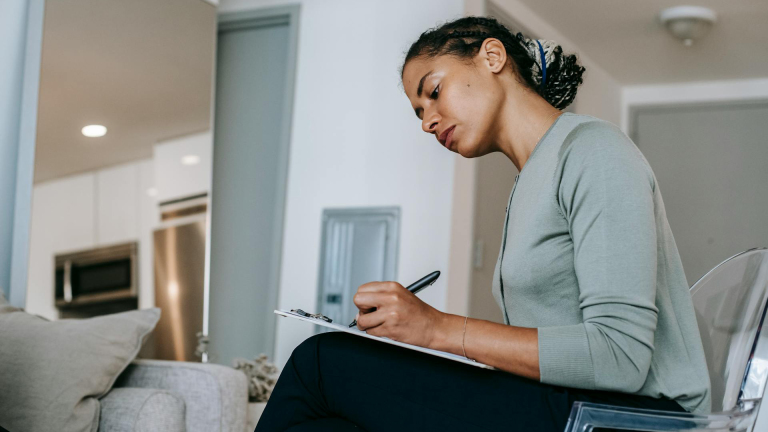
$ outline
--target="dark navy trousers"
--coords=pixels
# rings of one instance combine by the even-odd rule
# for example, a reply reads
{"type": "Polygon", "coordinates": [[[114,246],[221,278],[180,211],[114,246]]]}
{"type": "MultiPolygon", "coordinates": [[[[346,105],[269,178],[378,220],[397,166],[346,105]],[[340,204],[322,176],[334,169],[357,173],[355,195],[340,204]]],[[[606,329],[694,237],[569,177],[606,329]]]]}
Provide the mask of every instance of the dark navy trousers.
{"type": "Polygon", "coordinates": [[[501,371],[484,369],[342,332],[329,332],[310,337],[295,349],[282,372],[254,432],[328,432],[461,431],[517,431],[560,432],[564,430],[573,402],[580,401],[683,412],[683,408],[674,401],[620,393],[574,389],[549,385],[501,371]]]}

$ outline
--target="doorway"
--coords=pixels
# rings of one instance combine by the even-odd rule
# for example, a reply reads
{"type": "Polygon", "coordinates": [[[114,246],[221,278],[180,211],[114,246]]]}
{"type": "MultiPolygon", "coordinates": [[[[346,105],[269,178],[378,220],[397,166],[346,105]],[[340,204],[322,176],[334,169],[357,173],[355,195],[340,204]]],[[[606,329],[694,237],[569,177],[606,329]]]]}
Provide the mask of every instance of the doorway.
{"type": "Polygon", "coordinates": [[[291,114],[292,107],[299,7],[295,6],[223,14],[219,16],[215,108],[211,219],[210,268],[208,295],[209,303],[207,325],[209,341],[208,361],[230,365],[235,357],[253,358],[263,352],[274,359],[275,317],[273,311],[277,305],[291,114]]]}

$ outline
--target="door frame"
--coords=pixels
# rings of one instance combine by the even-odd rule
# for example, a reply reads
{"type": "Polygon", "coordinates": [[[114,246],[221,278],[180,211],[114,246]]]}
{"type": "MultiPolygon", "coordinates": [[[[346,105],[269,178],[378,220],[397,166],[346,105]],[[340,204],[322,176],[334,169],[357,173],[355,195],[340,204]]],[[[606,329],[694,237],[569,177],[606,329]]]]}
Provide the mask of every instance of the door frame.
{"type": "Polygon", "coordinates": [[[12,241],[10,249],[9,302],[16,307],[25,308],[26,297],[29,255],[33,182],[39,85],[40,79],[45,0],[28,0],[27,5],[24,57],[22,66],[23,70],[21,85],[21,97],[20,101],[18,139],[17,143],[10,143],[18,147],[15,178],[15,194],[13,202],[12,241]]]}
{"type": "Polygon", "coordinates": [[[768,106],[768,98],[756,98],[752,99],[743,99],[700,101],[681,101],[670,103],[653,103],[638,105],[632,105],[628,106],[628,135],[633,142],[639,147],[637,133],[637,123],[639,115],[645,113],[672,111],[678,112],[688,110],[695,110],[699,111],[708,110],[716,110],[724,108],[744,107],[753,106],[768,106]]]}
{"type": "MultiPolygon", "coordinates": [[[[288,25],[288,42],[286,86],[284,90],[282,116],[285,121],[280,132],[277,200],[273,217],[274,226],[280,234],[276,236],[271,246],[275,269],[268,285],[277,288],[270,293],[267,302],[277,309],[280,287],[280,275],[282,264],[282,249],[284,238],[284,224],[291,138],[298,47],[300,4],[282,6],[268,7],[229,12],[218,12],[217,47],[218,49],[218,36],[221,32],[242,29],[260,28],[279,25],[288,25]]],[[[211,231],[211,214],[215,199],[212,194],[207,216],[209,239],[206,245],[203,331],[205,335],[209,335],[210,275],[210,248],[212,240],[211,231]]],[[[273,318],[274,326],[266,337],[273,356],[276,351],[276,327],[276,314],[273,318]]],[[[212,99],[212,113],[211,117],[212,131],[215,127],[215,94],[212,99]]],[[[214,54],[214,82],[213,89],[215,93],[216,85],[217,54],[214,54]]],[[[214,147],[216,133],[214,129],[214,147]]],[[[214,174],[210,178],[213,183],[214,174]]],[[[214,190],[211,184],[210,191],[214,190]]]]}

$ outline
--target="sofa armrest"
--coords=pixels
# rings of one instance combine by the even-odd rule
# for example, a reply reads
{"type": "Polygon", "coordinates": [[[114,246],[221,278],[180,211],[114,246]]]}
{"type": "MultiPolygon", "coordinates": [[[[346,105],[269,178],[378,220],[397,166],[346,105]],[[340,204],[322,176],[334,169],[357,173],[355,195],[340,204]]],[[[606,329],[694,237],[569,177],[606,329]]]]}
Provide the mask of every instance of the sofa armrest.
{"type": "Polygon", "coordinates": [[[181,397],[169,391],[153,389],[125,388],[115,388],[99,401],[101,405],[99,427],[99,431],[122,432],[162,431],[175,432],[185,432],[185,404],[181,397]]]}
{"type": "Polygon", "coordinates": [[[154,388],[172,391],[183,398],[186,408],[186,430],[190,432],[206,431],[215,432],[242,432],[246,425],[248,396],[247,377],[240,371],[220,365],[158,360],[134,360],[117,380],[114,387],[154,388]]]}

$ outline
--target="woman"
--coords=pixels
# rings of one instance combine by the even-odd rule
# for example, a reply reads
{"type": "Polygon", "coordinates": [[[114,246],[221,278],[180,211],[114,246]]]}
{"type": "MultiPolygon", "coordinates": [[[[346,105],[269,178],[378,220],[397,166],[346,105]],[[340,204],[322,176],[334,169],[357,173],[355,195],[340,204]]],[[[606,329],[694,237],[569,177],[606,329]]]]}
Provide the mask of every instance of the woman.
{"type": "Polygon", "coordinates": [[[374,335],[462,355],[500,370],[487,370],[342,333],[327,333],[311,337],[295,349],[280,377],[256,431],[395,430],[434,431],[562,431],[574,400],[674,411],[704,412],[710,409],[709,379],[688,286],[653,171],[633,142],[614,125],[592,117],[559,111],[572,103],[585,68],[553,42],[529,40],[521,34],[513,35],[493,18],[466,17],[423,33],[408,51],[401,73],[404,90],[424,129],[449,150],[468,158],[502,151],[520,171],[511,192],[492,291],[504,315],[504,324],[441,313],[394,282],[373,282],[360,286],[353,300],[359,309],[357,327],[374,335]]]}

